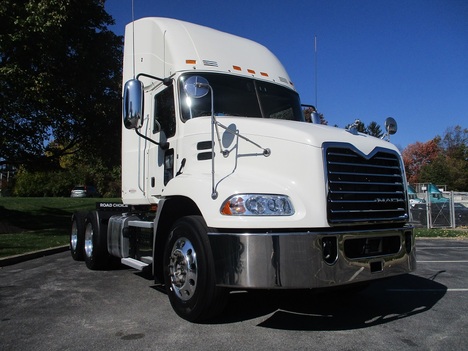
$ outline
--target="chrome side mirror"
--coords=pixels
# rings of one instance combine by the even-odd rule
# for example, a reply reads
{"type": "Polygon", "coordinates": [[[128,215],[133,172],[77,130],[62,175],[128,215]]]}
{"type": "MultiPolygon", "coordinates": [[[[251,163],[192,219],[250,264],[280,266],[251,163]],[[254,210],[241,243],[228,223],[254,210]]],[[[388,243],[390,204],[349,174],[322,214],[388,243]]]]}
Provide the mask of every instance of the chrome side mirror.
{"type": "Polygon", "coordinates": [[[390,117],[387,117],[385,121],[385,126],[386,132],[382,137],[381,139],[388,141],[390,141],[390,135],[392,135],[396,133],[397,131],[397,123],[394,118],[390,117]]]}
{"type": "Polygon", "coordinates": [[[390,117],[387,117],[385,121],[385,128],[388,134],[391,135],[395,134],[397,131],[397,123],[394,118],[390,117]]]}
{"type": "Polygon", "coordinates": [[[143,117],[143,106],[144,90],[143,83],[136,79],[131,79],[125,83],[123,94],[123,123],[127,129],[138,129],[141,125],[143,117]]]}

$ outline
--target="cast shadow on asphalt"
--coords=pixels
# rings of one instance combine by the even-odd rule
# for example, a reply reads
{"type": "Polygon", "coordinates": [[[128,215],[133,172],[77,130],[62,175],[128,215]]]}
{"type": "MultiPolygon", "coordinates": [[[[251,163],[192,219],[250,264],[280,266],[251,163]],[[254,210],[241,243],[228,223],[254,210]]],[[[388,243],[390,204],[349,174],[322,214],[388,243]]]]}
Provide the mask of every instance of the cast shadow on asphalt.
{"type": "Polygon", "coordinates": [[[253,291],[241,293],[231,293],[227,307],[223,314],[215,320],[211,320],[210,324],[222,324],[239,322],[264,316],[268,317],[257,326],[267,328],[289,330],[309,330],[314,331],[337,330],[353,330],[383,324],[424,312],[430,310],[446,293],[447,287],[430,279],[423,278],[409,274],[375,282],[361,291],[355,292],[340,291],[316,293],[308,290],[292,291],[253,291]]]}
{"type": "MultiPolygon", "coordinates": [[[[359,329],[387,323],[428,311],[447,293],[447,287],[434,281],[436,276],[445,272],[441,271],[429,279],[410,274],[375,281],[369,285],[352,289],[314,291],[312,290],[256,290],[231,292],[226,308],[221,315],[202,324],[230,324],[263,317],[267,318],[257,325],[261,327],[274,329],[310,331],[334,331],[359,329]]],[[[165,289],[163,285],[154,285],[151,287],[161,293],[165,294],[165,289]]],[[[148,280],[154,279],[147,273],[135,273],[148,280]]]]}

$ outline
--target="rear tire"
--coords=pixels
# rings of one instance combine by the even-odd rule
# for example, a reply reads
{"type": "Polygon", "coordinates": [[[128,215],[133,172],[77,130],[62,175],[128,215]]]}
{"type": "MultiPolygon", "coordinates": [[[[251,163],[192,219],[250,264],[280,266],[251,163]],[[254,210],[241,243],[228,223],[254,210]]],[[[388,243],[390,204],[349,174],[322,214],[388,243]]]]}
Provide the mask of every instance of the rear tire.
{"type": "Polygon", "coordinates": [[[101,219],[98,211],[92,211],[87,214],[85,221],[84,240],[84,256],[87,267],[92,270],[99,270],[108,268],[110,264],[110,256],[107,250],[107,221],[105,222],[101,219]]]}
{"type": "Polygon", "coordinates": [[[75,261],[80,261],[84,260],[84,245],[85,217],[85,213],[79,212],[75,212],[72,216],[72,222],[70,236],[70,249],[72,257],[75,261]]]}
{"type": "Polygon", "coordinates": [[[214,262],[208,237],[206,224],[201,216],[188,216],[180,219],[173,226],[165,246],[164,255],[164,277],[166,289],[170,302],[174,310],[181,318],[193,322],[199,322],[213,317],[221,312],[225,306],[227,299],[227,291],[216,286],[216,280],[214,262]]]}

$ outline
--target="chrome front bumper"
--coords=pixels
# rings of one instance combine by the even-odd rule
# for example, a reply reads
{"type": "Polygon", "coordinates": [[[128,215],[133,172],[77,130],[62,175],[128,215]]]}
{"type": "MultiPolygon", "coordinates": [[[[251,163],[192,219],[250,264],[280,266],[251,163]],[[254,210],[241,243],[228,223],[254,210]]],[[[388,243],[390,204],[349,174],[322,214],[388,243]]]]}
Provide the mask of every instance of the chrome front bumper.
{"type": "Polygon", "coordinates": [[[416,257],[412,227],[404,227],[396,229],[374,231],[318,232],[270,233],[208,233],[215,262],[217,285],[234,288],[258,288],[263,289],[286,288],[292,289],[329,287],[378,279],[410,272],[416,268],[416,257]]]}

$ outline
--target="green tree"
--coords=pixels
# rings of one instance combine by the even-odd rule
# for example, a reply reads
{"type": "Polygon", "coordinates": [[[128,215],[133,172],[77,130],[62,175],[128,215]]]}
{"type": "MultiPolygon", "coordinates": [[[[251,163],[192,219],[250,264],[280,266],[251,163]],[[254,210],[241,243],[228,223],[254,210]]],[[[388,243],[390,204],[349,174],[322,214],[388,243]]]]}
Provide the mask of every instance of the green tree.
{"type": "Polygon", "coordinates": [[[381,129],[380,125],[373,121],[367,126],[360,120],[358,119],[357,118],[353,124],[349,124],[345,126],[345,129],[349,129],[352,125],[355,126],[358,132],[370,135],[379,138],[381,138],[384,134],[381,129]]]}
{"type": "Polygon", "coordinates": [[[373,121],[366,127],[365,133],[372,136],[379,138],[381,138],[383,135],[384,134],[381,129],[380,125],[373,121]]]}
{"type": "Polygon", "coordinates": [[[443,138],[441,138],[440,143],[441,147],[445,150],[447,156],[457,159],[462,160],[468,160],[468,129],[458,125],[456,126],[447,128],[443,138]]]}
{"type": "Polygon", "coordinates": [[[43,170],[58,169],[60,157],[70,153],[95,154],[110,167],[120,162],[120,81],[122,46],[122,39],[106,28],[115,22],[104,10],[103,0],[3,0],[0,4],[0,114],[2,126],[0,134],[1,163],[20,165],[26,170],[43,170]]]}
{"type": "Polygon", "coordinates": [[[432,162],[425,165],[420,169],[420,176],[421,182],[429,182],[437,184],[445,184],[449,190],[458,191],[468,191],[468,130],[458,126],[447,128],[443,137],[437,136],[438,146],[441,151],[438,155],[432,162]]]}

